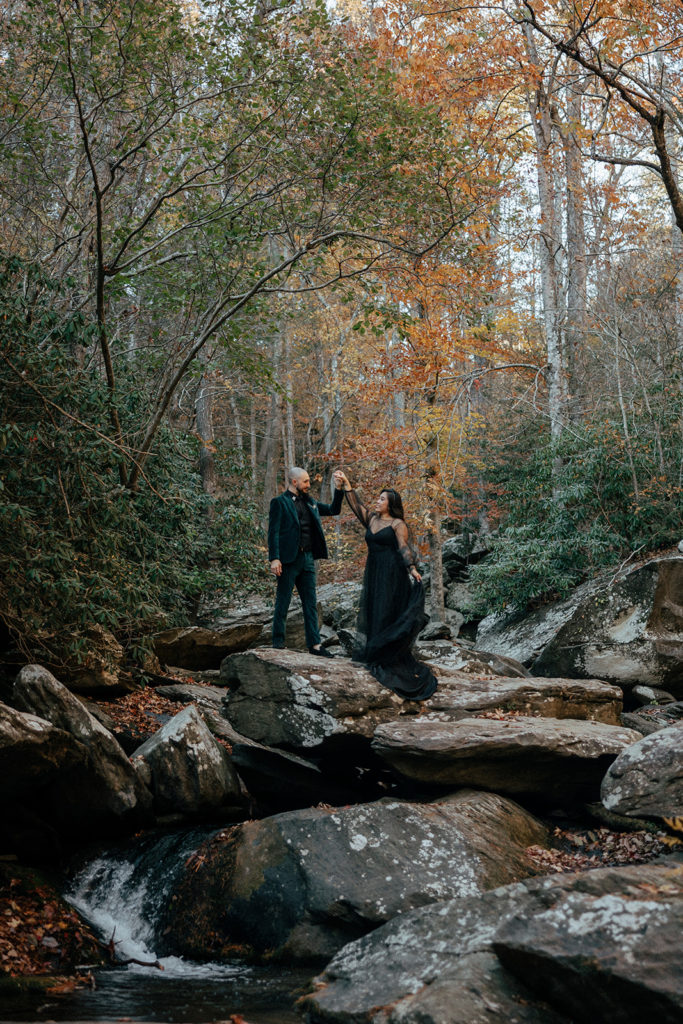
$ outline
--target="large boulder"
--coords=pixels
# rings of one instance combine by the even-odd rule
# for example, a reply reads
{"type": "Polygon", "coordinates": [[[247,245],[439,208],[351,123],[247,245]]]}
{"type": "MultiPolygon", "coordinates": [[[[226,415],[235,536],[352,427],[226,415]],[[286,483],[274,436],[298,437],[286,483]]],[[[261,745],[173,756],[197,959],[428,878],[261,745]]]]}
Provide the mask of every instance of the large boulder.
{"type": "Polygon", "coordinates": [[[42,717],[22,711],[4,704],[0,704],[0,798],[4,802],[11,798],[23,799],[29,794],[49,788],[55,777],[73,771],[84,771],[88,762],[88,751],[69,732],[53,725],[42,717]]]}
{"type": "Polygon", "coordinates": [[[366,669],[345,659],[324,659],[313,655],[285,650],[261,649],[227,657],[221,667],[221,677],[229,688],[222,711],[237,731],[261,743],[303,752],[322,751],[349,745],[349,741],[364,741],[368,746],[376,726],[397,717],[405,703],[391,691],[381,686],[366,669]]]}
{"type": "Polygon", "coordinates": [[[426,714],[415,719],[385,724],[377,728],[372,746],[376,753],[402,774],[425,785],[472,785],[506,794],[531,794],[554,801],[559,799],[570,801],[595,799],[606,770],[623,749],[640,738],[639,734],[625,728],[594,722],[517,716],[502,719],[474,718],[457,721],[439,721],[426,714]]]}
{"type": "MultiPolygon", "coordinates": [[[[643,1013],[643,1001],[651,997],[658,1011],[654,1018],[670,1021],[681,1017],[659,1016],[663,1002],[676,1007],[676,989],[680,989],[679,944],[671,933],[671,907],[681,905],[681,865],[662,863],[595,870],[578,874],[530,879],[476,896],[460,898],[408,911],[368,935],[344,947],[313,983],[313,992],[301,1001],[309,1024],[449,1024],[568,1024],[572,1021],[640,1021],[651,1018],[648,1006],[643,1013]],[[538,957],[533,971],[517,960],[512,974],[497,958],[493,945],[505,959],[514,940],[518,947],[542,915],[552,916],[560,929],[566,913],[567,932],[571,923],[586,928],[593,957],[582,958],[583,976],[576,971],[563,989],[548,980],[560,973],[561,964],[538,957]],[[662,957],[656,964],[652,953],[644,951],[644,961],[630,961],[629,954],[639,942],[632,927],[637,918],[629,914],[629,900],[647,905],[645,919],[662,957]],[[591,902],[595,912],[592,921],[575,914],[571,901],[591,902]],[[628,944],[622,954],[618,924],[623,913],[628,944]],[[602,920],[607,927],[596,942],[596,926],[602,920]],[[516,939],[506,929],[514,918],[516,939]],[[583,992],[584,981],[597,1004],[583,992]],[[609,992],[612,998],[606,1009],[604,995],[609,992]],[[652,906],[659,908],[659,918],[652,911],[652,906]]],[[[580,945],[581,933],[572,938],[580,945]]]]}
{"type": "Polygon", "coordinates": [[[223,659],[230,653],[247,649],[258,642],[263,630],[263,624],[258,621],[248,620],[213,629],[197,626],[174,628],[159,633],[153,639],[155,653],[162,664],[195,670],[218,669],[223,659]]]}
{"type": "Polygon", "coordinates": [[[70,688],[76,692],[90,694],[108,693],[121,687],[121,670],[124,658],[124,649],[114,635],[99,624],[92,624],[85,629],[83,635],[87,644],[85,653],[81,658],[68,660],[63,671],[70,688]]]}
{"type": "Polygon", "coordinates": [[[648,735],[652,733],[676,724],[683,722],[683,700],[665,705],[657,704],[645,705],[632,712],[622,713],[621,718],[622,724],[629,728],[635,729],[644,735],[648,735]]]}
{"type": "Polygon", "coordinates": [[[225,697],[225,689],[221,687],[180,683],[157,687],[156,692],[163,696],[186,704],[194,702],[212,733],[230,745],[232,762],[246,786],[250,795],[258,804],[259,816],[304,807],[322,802],[333,804],[355,802],[377,794],[365,784],[365,773],[361,773],[361,787],[341,786],[331,775],[310,761],[290,752],[262,744],[239,733],[221,714],[221,707],[225,697]]]}
{"type": "Polygon", "coordinates": [[[233,956],[237,948],[260,956],[315,960],[325,959],[349,941],[408,909],[458,895],[471,895],[505,882],[527,876],[533,869],[525,847],[547,841],[544,827],[514,803],[492,794],[462,793],[433,804],[416,804],[387,799],[338,809],[307,809],[249,822],[224,830],[199,847],[171,901],[169,935],[179,952],[192,957],[233,956]]]}
{"type": "Polygon", "coordinates": [[[640,1024],[644,1019],[675,1024],[683,1019],[683,973],[680,968],[680,944],[683,933],[683,893],[679,870],[678,878],[668,875],[663,889],[644,880],[638,887],[599,895],[571,891],[557,904],[531,917],[524,908],[506,921],[498,930],[492,945],[502,964],[533,989],[577,1021],[590,1022],[604,1020],[614,1024],[640,1024]]]}
{"type": "Polygon", "coordinates": [[[478,562],[488,553],[488,542],[485,536],[474,533],[461,533],[444,540],[442,547],[442,560],[445,580],[460,580],[465,576],[469,566],[478,562]]]}
{"type": "Polygon", "coordinates": [[[322,611],[322,619],[323,623],[337,632],[341,629],[355,629],[362,587],[360,583],[350,582],[325,584],[317,588],[317,595],[322,611]]]}
{"type": "Polygon", "coordinates": [[[239,781],[227,753],[212,735],[197,709],[191,704],[176,715],[135,751],[132,761],[153,792],[155,808],[158,814],[179,814],[189,816],[197,816],[229,806],[233,807],[242,803],[239,781]]]}
{"type": "Polygon", "coordinates": [[[683,721],[648,735],[622,751],[608,770],[601,787],[601,800],[607,810],[629,817],[662,819],[683,816],[683,721]]]}
{"type": "MultiPolygon", "coordinates": [[[[240,608],[234,609],[226,616],[219,618],[207,625],[216,630],[238,627],[245,628],[251,624],[261,623],[261,633],[251,646],[270,646],[272,639],[272,621],[274,605],[274,595],[273,600],[267,601],[254,597],[244,603],[240,608]]],[[[307,650],[303,614],[298,596],[295,593],[287,616],[285,640],[288,649],[307,650]]],[[[318,620],[320,625],[322,611],[319,598],[318,603],[318,620]]]]}
{"type": "Polygon", "coordinates": [[[514,659],[466,646],[459,642],[438,641],[420,642],[415,647],[421,658],[456,671],[476,675],[496,675],[526,678],[531,677],[531,673],[519,662],[514,659]]]}
{"type": "Polygon", "coordinates": [[[114,832],[140,826],[150,818],[151,797],[120,745],[107,729],[88,711],[80,700],[45,668],[38,665],[28,665],[21,669],[13,686],[13,701],[20,710],[39,716],[57,728],[70,734],[86,748],[88,755],[84,769],[69,779],[55,776],[52,786],[60,806],[60,814],[81,828],[86,828],[94,834],[114,832]]]}
{"type": "Polygon", "coordinates": [[[683,697],[683,556],[657,558],[623,573],[613,581],[594,580],[578,588],[568,600],[544,607],[522,617],[490,616],[480,624],[477,635],[477,647],[516,658],[538,675],[604,679],[629,689],[641,683],[661,687],[683,697]]]}

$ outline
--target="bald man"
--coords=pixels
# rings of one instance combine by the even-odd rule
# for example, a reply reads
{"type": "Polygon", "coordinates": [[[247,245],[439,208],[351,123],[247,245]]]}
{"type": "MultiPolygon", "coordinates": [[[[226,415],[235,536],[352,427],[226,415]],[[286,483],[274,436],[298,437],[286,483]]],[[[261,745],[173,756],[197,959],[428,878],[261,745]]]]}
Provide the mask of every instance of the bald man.
{"type": "Polygon", "coordinates": [[[276,600],[273,621],[273,647],[279,649],[285,648],[285,625],[294,585],[297,589],[302,603],[307,648],[311,654],[323,657],[333,657],[321,644],[318,623],[315,560],[329,557],[320,517],[338,515],[342,507],[343,490],[336,472],[334,497],[331,504],[317,502],[309,496],[310,484],[309,473],[298,467],[292,467],[289,472],[289,485],[284,493],[270,501],[268,539],[270,567],[277,580],[276,600]]]}

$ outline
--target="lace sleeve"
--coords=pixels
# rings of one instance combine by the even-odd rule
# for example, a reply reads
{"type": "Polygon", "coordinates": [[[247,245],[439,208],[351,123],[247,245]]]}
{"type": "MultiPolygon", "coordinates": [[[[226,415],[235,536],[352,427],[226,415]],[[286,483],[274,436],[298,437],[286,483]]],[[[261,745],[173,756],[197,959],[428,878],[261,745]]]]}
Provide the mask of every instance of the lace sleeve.
{"type": "Polygon", "coordinates": [[[367,508],[359,499],[355,491],[353,489],[344,492],[349,505],[356,516],[364,526],[367,526],[369,522],[369,513],[367,508]]]}
{"type": "Polygon", "coordinates": [[[399,552],[407,569],[416,565],[416,556],[409,543],[407,525],[401,520],[398,519],[391,522],[397,538],[399,552]]]}

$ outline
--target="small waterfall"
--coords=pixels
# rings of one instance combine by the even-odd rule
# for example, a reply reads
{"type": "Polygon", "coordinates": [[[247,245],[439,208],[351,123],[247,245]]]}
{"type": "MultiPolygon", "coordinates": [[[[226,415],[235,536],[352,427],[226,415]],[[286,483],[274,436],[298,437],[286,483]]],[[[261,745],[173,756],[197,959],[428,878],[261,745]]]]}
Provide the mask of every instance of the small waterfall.
{"type": "MultiPolygon", "coordinates": [[[[139,840],[116,847],[85,865],[74,879],[65,897],[99,934],[104,943],[113,939],[117,960],[135,959],[149,963],[160,962],[167,976],[190,975],[194,978],[220,975],[229,976],[248,971],[243,965],[191,963],[179,957],[165,955],[162,932],[164,912],[186,860],[208,834],[209,830],[193,830],[189,832],[143,837],[139,840]]],[[[129,970],[158,972],[158,968],[147,967],[131,964],[129,970]]]]}

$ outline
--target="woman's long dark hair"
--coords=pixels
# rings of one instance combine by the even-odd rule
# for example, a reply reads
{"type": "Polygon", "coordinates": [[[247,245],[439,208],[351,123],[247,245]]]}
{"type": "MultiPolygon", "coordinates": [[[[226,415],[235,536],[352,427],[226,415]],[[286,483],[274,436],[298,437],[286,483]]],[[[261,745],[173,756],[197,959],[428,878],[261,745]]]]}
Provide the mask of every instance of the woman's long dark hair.
{"type": "Polygon", "coordinates": [[[395,489],[385,487],[381,489],[380,493],[386,493],[388,500],[388,511],[392,518],[396,518],[405,521],[405,515],[402,500],[400,494],[395,489]]]}

